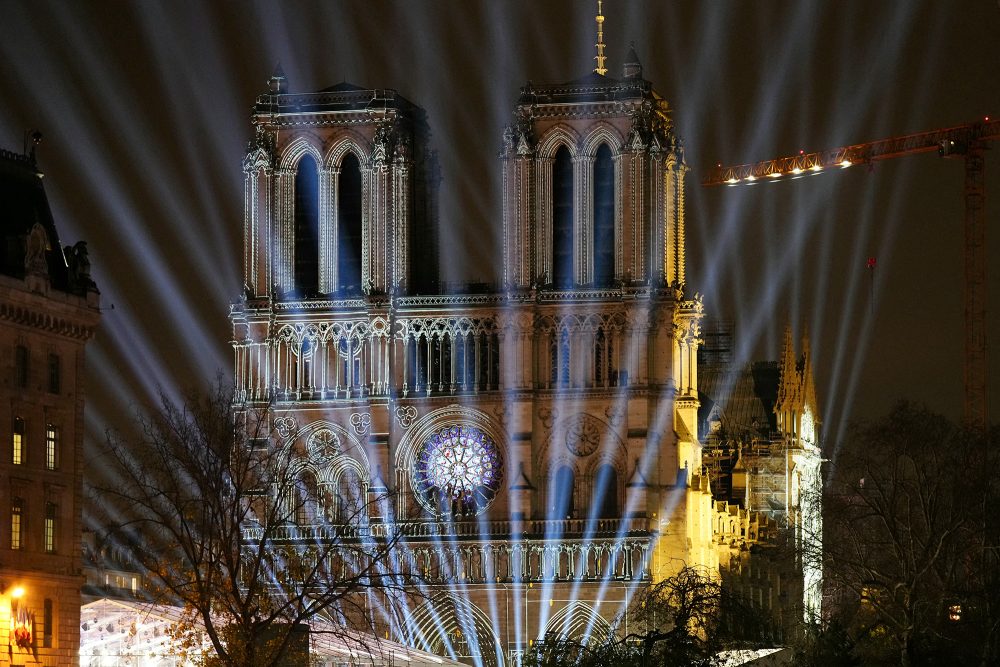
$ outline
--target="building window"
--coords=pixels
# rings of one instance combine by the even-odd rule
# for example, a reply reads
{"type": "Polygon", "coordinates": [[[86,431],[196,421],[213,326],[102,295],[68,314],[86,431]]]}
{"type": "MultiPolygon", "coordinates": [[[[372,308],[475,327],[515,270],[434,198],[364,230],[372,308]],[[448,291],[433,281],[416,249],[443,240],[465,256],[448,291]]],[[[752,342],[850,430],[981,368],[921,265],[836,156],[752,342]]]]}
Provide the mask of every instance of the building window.
{"type": "Polygon", "coordinates": [[[42,641],[43,648],[52,648],[53,644],[54,626],[53,599],[45,598],[43,606],[42,641]]]}
{"type": "Polygon", "coordinates": [[[46,503],[44,527],[44,550],[49,553],[56,552],[56,521],[58,510],[58,506],[53,503],[46,503]]]}
{"type": "Polygon", "coordinates": [[[55,470],[58,466],[58,447],[59,433],[58,428],[51,424],[47,424],[46,429],[46,446],[45,450],[46,462],[46,469],[51,470],[55,470]]]}
{"type": "Polygon", "coordinates": [[[16,497],[12,499],[11,510],[11,523],[10,548],[13,550],[20,550],[22,546],[23,518],[23,499],[16,497]]]}
{"type": "Polygon", "coordinates": [[[417,453],[412,480],[418,499],[427,510],[440,517],[472,516],[480,514],[489,506],[501,487],[503,467],[500,451],[491,437],[478,428],[464,425],[455,425],[444,428],[427,439],[417,453]]]}
{"type": "Polygon", "coordinates": [[[307,526],[318,523],[319,509],[317,484],[315,476],[308,472],[303,472],[299,477],[296,489],[295,523],[300,526],[307,526]]]}
{"type": "Polygon", "coordinates": [[[569,151],[564,145],[556,153],[552,169],[552,282],[557,287],[569,287],[574,283],[573,268],[574,242],[573,227],[574,223],[573,200],[573,164],[569,151]]]}
{"type": "Polygon", "coordinates": [[[355,471],[349,468],[343,471],[337,485],[337,519],[339,523],[360,523],[364,506],[363,491],[363,482],[355,471]]]}
{"type": "Polygon", "coordinates": [[[551,333],[549,341],[550,383],[551,388],[565,388],[570,386],[570,339],[569,332],[564,330],[551,333]]]}
{"type": "Polygon", "coordinates": [[[50,353],[48,360],[48,369],[49,373],[48,388],[49,393],[55,394],[59,394],[61,390],[61,369],[60,358],[58,354],[50,353]]]}
{"type": "Polygon", "coordinates": [[[17,345],[15,352],[15,383],[18,388],[27,388],[28,384],[29,362],[29,352],[27,347],[22,345],[17,345]]]}
{"type": "Polygon", "coordinates": [[[598,511],[598,517],[603,519],[618,518],[619,514],[618,501],[618,475],[614,467],[608,464],[604,464],[598,468],[595,481],[595,504],[598,511]]]}
{"type": "Polygon", "coordinates": [[[319,285],[318,281],[319,261],[318,253],[319,243],[319,193],[317,164],[308,154],[300,160],[295,178],[294,218],[295,222],[294,265],[295,286],[300,296],[311,296],[317,293],[319,285]]]}
{"type": "Polygon", "coordinates": [[[11,461],[13,465],[20,465],[24,463],[24,447],[25,425],[23,418],[19,417],[15,417],[13,425],[12,444],[12,456],[11,461]]]}
{"type": "Polygon", "coordinates": [[[606,145],[601,145],[596,154],[593,171],[593,219],[594,231],[592,239],[594,277],[593,281],[596,286],[606,286],[614,280],[615,274],[614,257],[615,243],[614,214],[615,210],[614,191],[614,166],[610,148],[606,145]]]}
{"type": "Polygon", "coordinates": [[[338,256],[338,290],[351,293],[359,291],[361,286],[362,244],[362,175],[358,158],[352,153],[348,153],[343,159],[338,180],[337,238],[338,256]]]}
{"type": "Polygon", "coordinates": [[[550,484],[549,493],[549,514],[548,518],[558,520],[571,518],[574,512],[574,495],[575,477],[573,469],[568,466],[560,466],[550,484]]]}

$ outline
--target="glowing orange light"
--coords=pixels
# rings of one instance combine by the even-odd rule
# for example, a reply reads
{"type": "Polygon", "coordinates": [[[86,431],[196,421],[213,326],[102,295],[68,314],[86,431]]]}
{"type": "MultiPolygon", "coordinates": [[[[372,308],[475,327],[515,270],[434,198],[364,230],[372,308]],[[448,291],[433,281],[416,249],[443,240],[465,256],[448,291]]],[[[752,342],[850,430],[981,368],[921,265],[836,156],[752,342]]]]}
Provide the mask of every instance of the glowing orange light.
{"type": "Polygon", "coordinates": [[[745,180],[749,182],[752,182],[757,180],[757,179],[755,176],[751,175],[748,176],[747,176],[745,180]]]}
{"type": "Polygon", "coordinates": [[[739,182],[739,179],[738,179],[734,177],[731,177],[725,181],[726,183],[731,185],[739,182]]]}
{"type": "Polygon", "coordinates": [[[767,175],[767,176],[771,178],[777,178],[783,175],[779,172],[773,172],[767,175]]]}
{"type": "Polygon", "coordinates": [[[11,598],[18,599],[24,596],[25,590],[22,586],[17,586],[11,590],[10,594],[11,598]]]}
{"type": "Polygon", "coordinates": [[[810,168],[812,172],[817,172],[821,171],[823,167],[821,165],[817,164],[815,165],[814,165],[810,168]]]}
{"type": "Polygon", "coordinates": [[[846,168],[851,166],[852,162],[848,159],[844,159],[839,163],[842,168],[846,168]]]}
{"type": "Polygon", "coordinates": [[[791,170],[791,174],[797,175],[802,173],[802,169],[798,167],[796,167],[791,170]]]}

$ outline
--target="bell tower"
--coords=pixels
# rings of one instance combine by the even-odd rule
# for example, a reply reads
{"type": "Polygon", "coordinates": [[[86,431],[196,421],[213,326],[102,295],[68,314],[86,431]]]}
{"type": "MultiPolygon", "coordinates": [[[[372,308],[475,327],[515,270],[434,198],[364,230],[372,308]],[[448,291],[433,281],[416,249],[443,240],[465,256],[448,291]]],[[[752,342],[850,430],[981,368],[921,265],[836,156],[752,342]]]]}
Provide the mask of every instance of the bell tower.
{"type": "Polygon", "coordinates": [[[621,80],[594,72],[566,84],[522,87],[512,124],[506,127],[501,155],[503,180],[504,282],[509,289],[523,290],[546,285],[562,287],[607,286],[615,283],[683,286],[685,280],[684,235],[684,177],[687,170],[681,143],[674,132],[669,106],[642,77],[642,69],[634,50],[630,47],[621,80]]]}
{"type": "Polygon", "coordinates": [[[279,67],[269,81],[269,92],[258,97],[252,111],[253,136],[244,163],[245,187],[245,286],[248,297],[299,301],[333,296],[350,297],[425,290],[436,284],[436,208],[432,194],[439,179],[436,156],[428,147],[429,132],[424,111],[392,90],[369,90],[344,83],[313,93],[289,94],[287,80],[279,67]],[[415,271],[410,259],[421,256],[420,271],[415,271]]]}

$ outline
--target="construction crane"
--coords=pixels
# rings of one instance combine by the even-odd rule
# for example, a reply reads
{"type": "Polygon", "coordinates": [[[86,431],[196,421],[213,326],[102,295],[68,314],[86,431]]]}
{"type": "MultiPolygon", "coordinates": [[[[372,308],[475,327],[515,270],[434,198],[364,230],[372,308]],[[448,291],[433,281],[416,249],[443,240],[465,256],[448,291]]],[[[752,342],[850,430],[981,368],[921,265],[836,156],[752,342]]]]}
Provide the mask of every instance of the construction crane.
{"type": "Polygon", "coordinates": [[[985,225],[986,219],[983,151],[989,142],[1000,139],[1000,120],[992,120],[988,117],[981,121],[944,129],[907,135],[828,150],[728,167],[716,166],[702,183],[706,186],[751,184],[756,181],[786,178],[831,169],[838,169],[911,155],[936,152],[940,157],[963,158],[965,165],[964,197],[965,201],[964,234],[964,302],[965,324],[964,347],[964,414],[967,424],[982,431],[988,422],[986,305],[987,301],[985,225]]]}

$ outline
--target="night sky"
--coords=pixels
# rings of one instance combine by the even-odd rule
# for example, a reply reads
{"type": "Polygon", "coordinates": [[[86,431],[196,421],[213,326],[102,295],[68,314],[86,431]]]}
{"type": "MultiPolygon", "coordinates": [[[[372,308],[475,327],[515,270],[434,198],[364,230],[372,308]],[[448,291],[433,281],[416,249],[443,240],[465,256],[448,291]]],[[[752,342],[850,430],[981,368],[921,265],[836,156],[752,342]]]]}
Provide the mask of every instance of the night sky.
{"type": "MultiPolygon", "coordinates": [[[[596,2],[542,1],[250,2],[4,2],[0,9],[0,146],[20,151],[25,130],[39,128],[45,135],[38,154],[63,245],[86,239],[106,311],[97,338],[88,349],[87,431],[91,442],[162,386],[171,392],[232,370],[227,311],[241,289],[242,171],[250,107],[279,60],[295,93],[317,90],[344,80],[370,88],[393,88],[426,109],[442,164],[442,270],[447,280],[494,279],[500,255],[499,142],[522,84],[572,80],[593,69],[596,2]]],[[[747,162],[955,125],[1000,113],[1000,8],[996,0],[934,1],[724,2],[609,0],[604,5],[609,74],[618,76],[630,40],[644,65],[644,75],[671,104],[690,170],[687,192],[688,293],[702,292],[708,315],[735,321],[740,359],[778,358],[785,323],[811,333],[825,438],[835,441],[849,420],[879,416],[898,398],[912,398],[955,418],[962,414],[962,161],[919,156],[754,187],[704,189],[699,184],[711,165],[747,162]],[[865,264],[877,256],[873,283],[865,264]]],[[[990,260],[1000,257],[1000,165],[994,153],[986,155],[990,260]]],[[[993,344],[990,378],[1000,369],[1000,266],[992,261],[989,290],[994,305],[988,328],[993,344]]],[[[1000,419],[1000,388],[993,381],[990,412],[1000,419]]]]}

